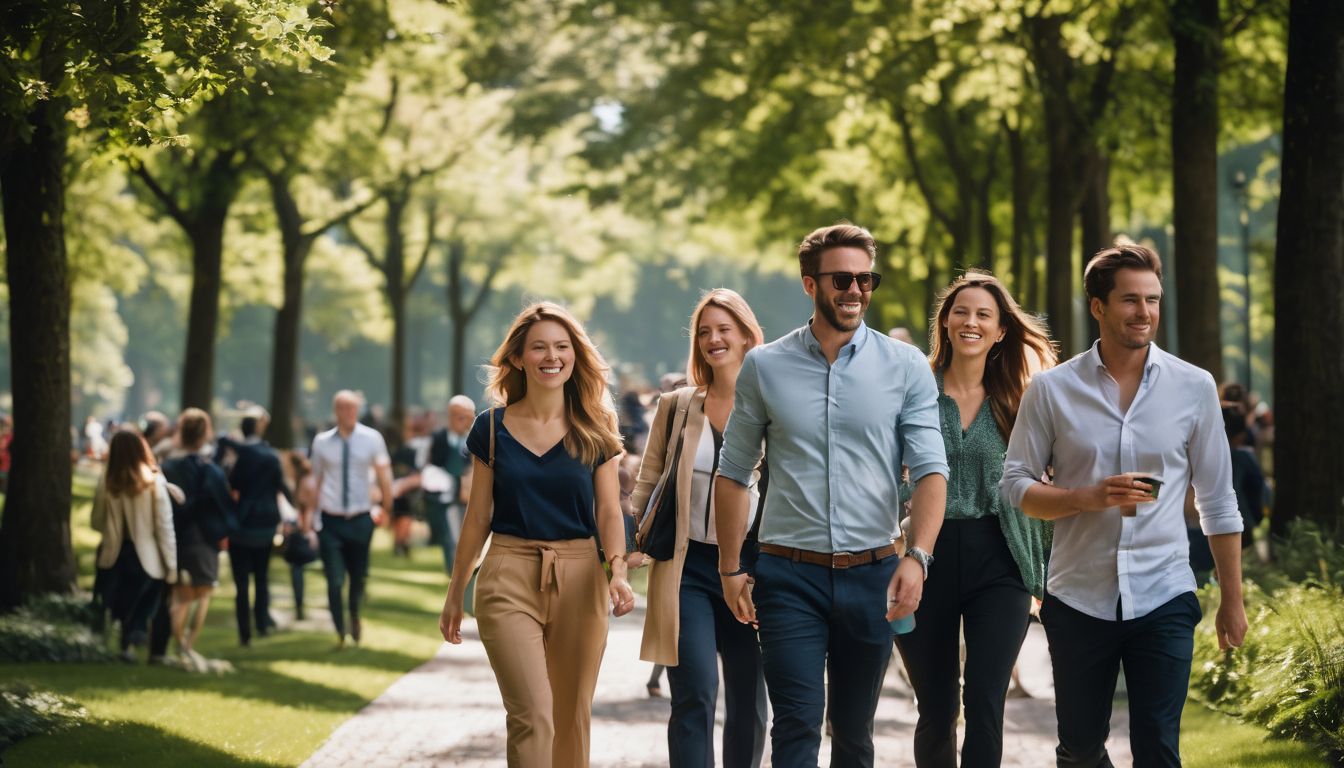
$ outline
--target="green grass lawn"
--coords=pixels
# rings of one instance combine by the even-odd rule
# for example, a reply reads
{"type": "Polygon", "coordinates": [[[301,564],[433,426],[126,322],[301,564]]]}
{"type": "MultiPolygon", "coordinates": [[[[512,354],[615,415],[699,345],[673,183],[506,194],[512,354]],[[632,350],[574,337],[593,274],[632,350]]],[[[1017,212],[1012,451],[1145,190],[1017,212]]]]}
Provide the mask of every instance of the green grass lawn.
{"type": "Polygon", "coordinates": [[[1268,740],[1266,731],[1254,725],[1247,724],[1212,710],[1192,700],[1187,702],[1183,715],[1181,752],[1185,768],[1324,768],[1328,764],[1318,755],[1301,743],[1268,740]]]}
{"type": "MultiPolygon", "coordinates": [[[[436,623],[446,585],[438,549],[418,548],[411,561],[391,558],[388,534],[380,530],[375,539],[361,647],[336,651],[333,631],[285,631],[267,638],[254,638],[251,649],[239,647],[234,620],[232,578],[225,565],[198,649],[208,657],[229,660],[238,670],[232,675],[201,676],[170,668],[121,664],[69,664],[0,665],[0,679],[20,680],[72,697],[89,709],[90,722],[58,735],[27,739],[3,754],[6,766],[235,766],[290,766],[304,761],[336,727],[408,671],[431,657],[440,644],[436,623]]],[[[88,527],[90,489],[86,481],[77,481],[73,528],[83,587],[91,583],[94,546],[98,537],[88,527]]],[[[290,605],[289,572],[283,561],[275,557],[271,571],[273,601],[281,608],[290,605]]],[[[317,566],[308,567],[305,606],[326,607],[325,583],[317,566]]]]}

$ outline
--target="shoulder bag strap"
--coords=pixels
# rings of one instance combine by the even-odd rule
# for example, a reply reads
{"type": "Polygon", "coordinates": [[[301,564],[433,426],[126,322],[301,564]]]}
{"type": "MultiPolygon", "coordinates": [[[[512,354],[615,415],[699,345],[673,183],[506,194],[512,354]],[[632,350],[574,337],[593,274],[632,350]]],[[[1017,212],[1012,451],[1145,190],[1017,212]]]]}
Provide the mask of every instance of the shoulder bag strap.
{"type": "Polygon", "coordinates": [[[668,436],[668,453],[674,454],[673,458],[676,458],[675,454],[679,454],[680,445],[685,431],[690,400],[695,394],[695,387],[687,387],[678,391],[675,406],[675,413],[672,428],[668,436]]]}
{"type": "MultiPolygon", "coordinates": [[[[665,463],[662,474],[664,485],[664,494],[668,490],[665,486],[667,479],[671,476],[680,460],[681,451],[690,401],[696,390],[690,386],[678,391],[675,403],[675,412],[672,422],[672,428],[668,434],[667,447],[664,454],[665,458],[665,463]]],[[[671,489],[674,494],[676,489],[671,489]]]]}
{"type": "Polygon", "coordinates": [[[495,408],[491,408],[489,412],[489,431],[490,435],[489,444],[489,458],[487,466],[493,470],[495,461],[495,445],[496,439],[495,435],[496,431],[495,420],[495,408]]]}

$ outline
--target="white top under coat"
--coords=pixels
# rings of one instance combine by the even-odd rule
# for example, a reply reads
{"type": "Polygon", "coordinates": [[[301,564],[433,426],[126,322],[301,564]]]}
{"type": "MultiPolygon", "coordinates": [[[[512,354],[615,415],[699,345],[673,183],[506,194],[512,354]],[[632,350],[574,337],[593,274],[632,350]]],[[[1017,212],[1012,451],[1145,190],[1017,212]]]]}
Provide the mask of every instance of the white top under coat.
{"type": "MultiPolygon", "coordinates": [[[[712,428],[707,418],[696,449],[694,461],[694,471],[691,484],[691,495],[689,539],[717,546],[716,525],[712,487],[715,458],[715,449],[712,428]]],[[[749,507],[751,518],[748,523],[749,528],[758,512],[759,486],[754,482],[749,488],[749,507]]]]}

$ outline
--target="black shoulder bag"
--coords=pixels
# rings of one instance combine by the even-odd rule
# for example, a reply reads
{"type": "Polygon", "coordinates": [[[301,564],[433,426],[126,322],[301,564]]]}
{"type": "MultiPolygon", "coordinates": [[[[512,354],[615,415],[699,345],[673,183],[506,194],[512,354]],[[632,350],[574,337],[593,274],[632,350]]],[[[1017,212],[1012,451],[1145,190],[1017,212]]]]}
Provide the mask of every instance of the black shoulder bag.
{"type": "Polygon", "coordinates": [[[677,495],[677,468],[681,458],[686,416],[690,400],[695,391],[693,387],[687,387],[677,392],[674,412],[669,413],[670,425],[667,433],[668,439],[664,452],[665,462],[661,476],[650,498],[642,516],[636,538],[639,551],[656,560],[669,561],[674,557],[676,541],[677,495]]]}

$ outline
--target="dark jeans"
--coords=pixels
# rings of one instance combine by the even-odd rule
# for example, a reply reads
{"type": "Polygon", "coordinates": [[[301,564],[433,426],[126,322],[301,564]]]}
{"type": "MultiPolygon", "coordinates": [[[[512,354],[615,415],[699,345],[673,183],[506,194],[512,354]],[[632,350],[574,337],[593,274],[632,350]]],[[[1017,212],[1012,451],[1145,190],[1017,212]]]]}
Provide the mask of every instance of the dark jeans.
{"type": "Polygon", "coordinates": [[[447,520],[446,515],[447,505],[438,499],[436,494],[430,494],[425,501],[425,507],[426,519],[429,529],[428,543],[433,546],[445,547],[445,534],[447,530],[447,520]]]}
{"type": "Polygon", "coordinates": [[[163,582],[159,604],[150,626],[149,645],[149,654],[151,658],[165,656],[172,635],[171,618],[171,610],[173,586],[163,582]]]}
{"type": "Polygon", "coordinates": [[[103,586],[111,615],[121,624],[120,647],[124,651],[133,645],[143,645],[147,643],[149,626],[160,605],[165,582],[151,577],[144,571],[128,534],[114,564],[105,574],[103,586]]]}
{"type": "Polygon", "coordinates": [[[1030,597],[994,515],[977,520],[945,520],[936,542],[937,561],[925,583],[913,632],[895,637],[917,698],[919,716],[914,735],[915,764],[921,768],[957,768],[956,733],[959,710],[964,699],[966,726],[960,764],[966,767],[997,766],[1001,763],[1004,704],[1012,669],[1027,631],[1030,597]],[[966,644],[965,689],[961,690],[960,640],[963,624],[966,644]]]}
{"type": "Polygon", "coordinates": [[[718,572],[718,548],[714,545],[689,540],[679,593],[678,666],[667,667],[671,694],[671,715],[668,726],[669,763],[673,768],[714,766],[713,738],[719,679],[719,659],[722,655],[726,710],[723,734],[723,765],[727,768],[756,768],[761,762],[765,740],[767,711],[765,684],[756,633],[751,626],[740,623],[732,615],[724,600],[718,572]]]}
{"type": "Polygon", "coordinates": [[[886,620],[886,591],[898,563],[895,557],[844,570],[797,562],[763,553],[758,560],[754,595],[760,627],[759,635],[770,703],[774,712],[771,736],[773,766],[816,768],[823,716],[828,707],[832,733],[831,767],[873,766],[873,718],[892,647],[890,626],[886,620]]]}
{"type": "Polygon", "coordinates": [[[1203,615],[1195,595],[1188,592],[1177,596],[1143,617],[1127,620],[1100,620],[1072,608],[1048,594],[1042,606],[1042,621],[1047,634],[1055,681],[1059,744],[1056,751],[1058,766],[1111,767],[1105,747],[1118,671],[1123,663],[1128,693],[1130,720],[1130,741],[1135,767],[1180,766],[1179,731],[1192,660],[1194,628],[1203,615]]]}
{"type": "Polygon", "coordinates": [[[304,587],[305,583],[304,570],[305,566],[297,565],[289,565],[295,610],[295,618],[298,620],[303,620],[305,616],[304,607],[304,587]]]}
{"type": "Polygon", "coordinates": [[[343,637],[346,633],[342,600],[342,591],[348,574],[350,583],[348,604],[352,622],[358,620],[368,572],[370,547],[374,526],[371,516],[366,512],[350,518],[337,516],[322,512],[322,529],[319,535],[320,551],[327,583],[329,608],[337,634],[343,637]]]}
{"type": "Polygon", "coordinates": [[[429,499],[426,505],[426,514],[430,527],[430,543],[441,545],[443,556],[445,571],[450,576],[455,564],[455,554],[464,511],[461,504],[445,504],[436,499],[429,499]]]}
{"type": "Polygon", "coordinates": [[[268,579],[271,549],[271,543],[256,544],[231,540],[229,551],[231,565],[236,592],[235,611],[240,642],[245,645],[250,642],[252,631],[250,615],[255,617],[255,624],[259,634],[266,634],[270,628],[269,602],[270,598],[268,579]],[[249,603],[249,580],[255,581],[256,600],[254,606],[249,603]]]}

